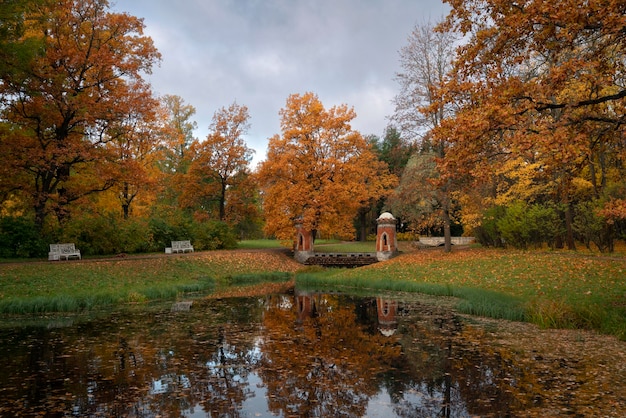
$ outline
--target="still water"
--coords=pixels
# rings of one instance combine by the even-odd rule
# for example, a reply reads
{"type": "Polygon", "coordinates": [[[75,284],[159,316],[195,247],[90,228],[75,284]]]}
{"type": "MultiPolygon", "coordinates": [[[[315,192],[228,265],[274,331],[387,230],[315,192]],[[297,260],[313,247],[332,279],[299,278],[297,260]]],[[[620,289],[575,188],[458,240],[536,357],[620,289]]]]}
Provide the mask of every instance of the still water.
{"type": "Polygon", "coordinates": [[[515,416],[527,408],[546,402],[542,391],[534,388],[529,372],[501,352],[481,343],[470,326],[452,313],[415,300],[383,296],[360,297],[299,291],[261,297],[197,300],[125,309],[92,317],[59,317],[3,324],[0,330],[0,347],[3,361],[0,371],[0,413],[1,417],[26,416],[71,417],[361,417],[432,417],[515,416]]]}

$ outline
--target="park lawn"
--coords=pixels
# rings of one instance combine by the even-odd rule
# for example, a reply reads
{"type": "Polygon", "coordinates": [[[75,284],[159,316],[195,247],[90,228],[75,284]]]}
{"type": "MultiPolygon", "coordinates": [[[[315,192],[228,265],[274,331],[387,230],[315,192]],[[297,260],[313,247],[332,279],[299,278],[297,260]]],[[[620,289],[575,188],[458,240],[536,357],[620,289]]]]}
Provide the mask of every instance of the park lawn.
{"type": "Polygon", "coordinates": [[[17,263],[5,264],[0,267],[0,312],[17,313],[84,310],[118,303],[135,302],[172,297],[181,292],[200,291],[227,285],[232,276],[273,272],[293,272],[301,266],[282,253],[267,251],[214,251],[171,256],[131,257],[120,259],[110,259],[32,263],[17,263]]]}
{"type": "MultiPolygon", "coordinates": [[[[251,240],[242,240],[238,242],[237,248],[242,249],[276,249],[280,248],[287,249],[292,248],[294,242],[288,241],[282,241],[274,239],[253,239],[251,240]]],[[[315,245],[324,245],[337,244],[342,242],[336,239],[324,240],[319,239],[315,241],[315,245]]]]}
{"type": "Polygon", "coordinates": [[[376,252],[376,244],[374,241],[356,242],[335,242],[327,243],[316,240],[315,245],[315,252],[332,253],[346,253],[350,252],[359,253],[369,253],[376,252]]]}
{"type": "Polygon", "coordinates": [[[281,240],[269,239],[255,239],[253,240],[242,240],[237,243],[237,248],[242,249],[269,249],[284,248],[286,243],[279,241],[281,240]]]}

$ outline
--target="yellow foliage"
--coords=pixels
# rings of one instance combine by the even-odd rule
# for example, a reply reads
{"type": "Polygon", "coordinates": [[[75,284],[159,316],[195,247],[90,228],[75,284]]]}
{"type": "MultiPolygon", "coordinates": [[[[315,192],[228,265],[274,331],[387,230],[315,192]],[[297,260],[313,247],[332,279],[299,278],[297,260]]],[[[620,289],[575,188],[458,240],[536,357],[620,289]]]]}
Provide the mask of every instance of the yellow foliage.
{"type": "Polygon", "coordinates": [[[530,163],[520,156],[506,161],[496,170],[497,176],[502,179],[499,183],[497,189],[497,196],[494,203],[498,205],[506,206],[515,201],[520,201],[533,202],[548,191],[550,187],[542,178],[543,176],[541,164],[536,162],[530,163]]]}

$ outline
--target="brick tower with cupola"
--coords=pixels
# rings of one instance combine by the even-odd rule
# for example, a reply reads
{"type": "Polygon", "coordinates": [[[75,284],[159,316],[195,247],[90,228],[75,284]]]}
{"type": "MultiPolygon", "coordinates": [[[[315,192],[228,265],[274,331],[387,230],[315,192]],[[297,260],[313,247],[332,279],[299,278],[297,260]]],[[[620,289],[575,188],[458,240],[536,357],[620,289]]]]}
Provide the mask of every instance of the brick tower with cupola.
{"type": "Polygon", "coordinates": [[[380,261],[384,261],[389,259],[396,255],[398,251],[397,246],[396,226],[397,221],[390,212],[383,212],[377,220],[376,258],[380,261]]]}
{"type": "Polygon", "coordinates": [[[312,232],[303,228],[302,222],[302,218],[297,218],[295,225],[296,233],[294,245],[294,258],[299,262],[303,263],[314,254],[314,245],[313,236],[312,232]]]}

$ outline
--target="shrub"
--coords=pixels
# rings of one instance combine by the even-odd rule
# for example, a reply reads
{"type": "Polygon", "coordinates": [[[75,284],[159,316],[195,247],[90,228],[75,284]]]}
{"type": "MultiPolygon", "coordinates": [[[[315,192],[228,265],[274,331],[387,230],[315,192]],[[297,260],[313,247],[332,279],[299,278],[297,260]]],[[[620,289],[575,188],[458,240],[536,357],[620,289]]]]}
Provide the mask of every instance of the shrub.
{"type": "MultiPolygon", "coordinates": [[[[191,233],[193,221],[192,217],[187,213],[181,210],[159,210],[152,214],[149,221],[149,229],[151,234],[154,250],[163,251],[164,248],[171,246],[171,241],[192,239],[191,233]]],[[[194,241],[194,246],[197,244],[194,241]]]]}
{"type": "Polygon", "coordinates": [[[529,218],[527,215],[527,207],[525,203],[521,202],[517,202],[506,208],[504,217],[497,221],[497,227],[501,234],[502,238],[507,244],[517,248],[527,248],[527,247],[531,240],[531,230],[533,227],[529,222],[529,218]]]}
{"type": "Polygon", "coordinates": [[[596,200],[594,201],[588,201],[579,203],[575,208],[575,213],[573,223],[573,228],[577,238],[583,242],[587,248],[591,248],[591,243],[595,244],[601,252],[612,252],[614,247],[614,228],[606,222],[606,219],[598,215],[598,209],[603,206],[601,201],[596,200]]]}
{"type": "Polygon", "coordinates": [[[419,234],[414,232],[398,232],[396,235],[398,241],[415,241],[419,240],[419,234]]]}
{"type": "Polygon", "coordinates": [[[23,217],[4,217],[0,219],[0,258],[14,258],[43,257],[47,252],[47,243],[41,236],[33,220],[23,217]]]}
{"type": "Polygon", "coordinates": [[[192,225],[190,237],[195,248],[199,250],[233,249],[237,247],[237,237],[230,227],[226,223],[219,221],[210,220],[202,222],[196,222],[192,225]]]}
{"type": "Polygon", "coordinates": [[[488,209],[483,214],[481,226],[474,229],[473,234],[479,243],[484,246],[497,247],[503,247],[502,237],[497,225],[499,220],[503,218],[506,211],[504,207],[500,206],[495,206],[488,209]]]}
{"type": "Polygon", "coordinates": [[[548,204],[546,205],[535,204],[528,208],[528,218],[532,227],[530,231],[531,237],[531,242],[537,246],[546,243],[553,248],[558,238],[563,236],[566,232],[564,223],[558,213],[556,208],[548,204]]]}
{"type": "Polygon", "coordinates": [[[195,219],[187,212],[180,210],[172,209],[171,211],[163,210],[157,213],[153,214],[149,222],[150,231],[155,251],[163,251],[163,248],[171,246],[171,241],[180,240],[190,240],[196,250],[232,249],[237,247],[237,237],[231,228],[224,222],[202,218],[195,219]]]}
{"type": "Polygon", "coordinates": [[[496,221],[497,230],[500,232],[502,239],[506,244],[518,248],[525,249],[531,245],[539,247],[545,242],[552,246],[558,237],[564,233],[563,223],[560,218],[557,212],[553,207],[537,204],[529,206],[525,202],[518,201],[507,207],[503,217],[496,221]]]}
{"type": "Polygon", "coordinates": [[[111,212],[104,215],[91,214],[72,219],[64,226],[60,240],[67,242],[74,242],[84,255],[107,255],[111,254],[145,252],[150,250],[152,241],[148,225],[143,219],[124,219],[120,216],[111,212]]]}

